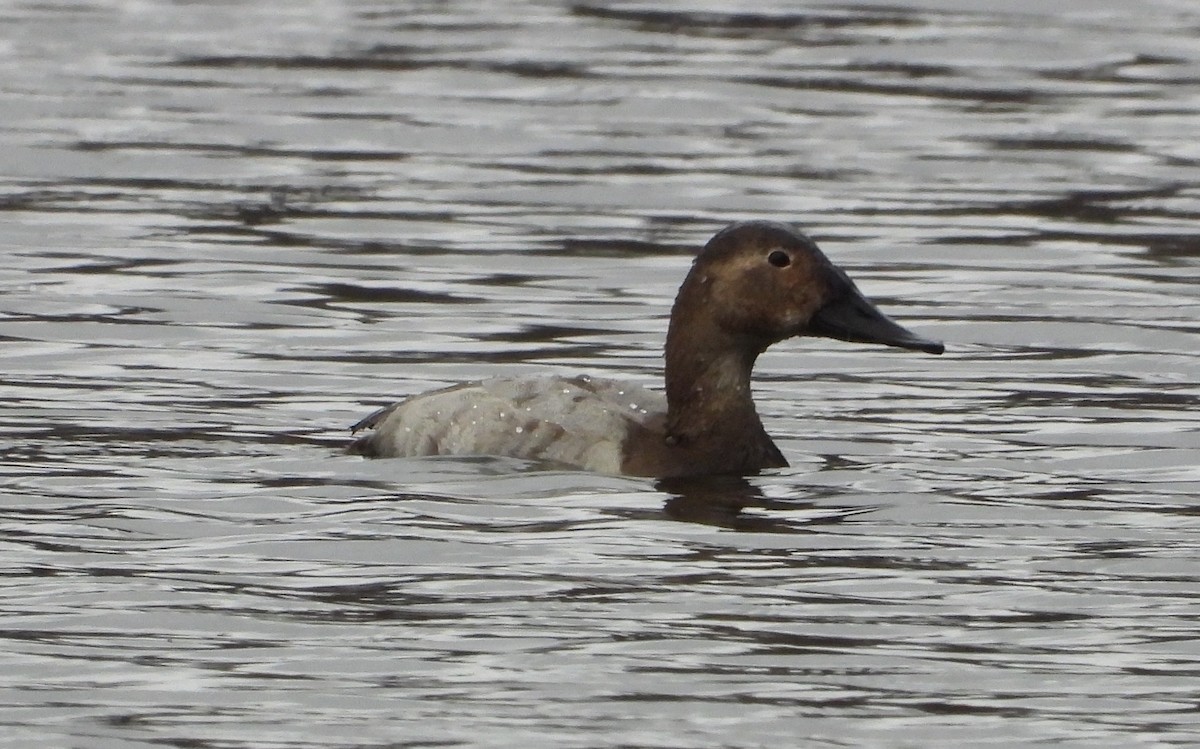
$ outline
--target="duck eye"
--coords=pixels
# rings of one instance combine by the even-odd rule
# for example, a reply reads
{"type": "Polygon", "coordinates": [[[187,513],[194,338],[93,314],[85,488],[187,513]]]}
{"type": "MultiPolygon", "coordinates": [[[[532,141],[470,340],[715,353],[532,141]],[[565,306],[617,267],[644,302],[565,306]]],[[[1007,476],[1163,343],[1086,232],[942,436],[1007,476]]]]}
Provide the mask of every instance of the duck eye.
{"type": "Polygon", "coordinates": [[[784,268],[791,264],[791,257],[786,252],[777,249],[773,251],[768,255],[767,259],[770,264],[778,268],[784,268]]]}

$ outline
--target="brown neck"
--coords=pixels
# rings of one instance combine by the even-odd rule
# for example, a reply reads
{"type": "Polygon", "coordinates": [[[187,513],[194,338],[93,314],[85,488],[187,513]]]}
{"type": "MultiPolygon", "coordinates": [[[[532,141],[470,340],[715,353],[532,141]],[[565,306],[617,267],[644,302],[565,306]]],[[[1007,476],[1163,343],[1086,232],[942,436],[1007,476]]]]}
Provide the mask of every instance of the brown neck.
{"type": "Polygon", "coordinates": [[[665,377],[668,405],[667,442],[711,461],[713,473],[748,472],[767,467],[787,465],[785,460],[764,429],[754,405],[751,389],[751,374],[756,358],[768,344],[731,336],[710,320],[690,319],[678,325],[673,319],[667,336],[665,377]]]}

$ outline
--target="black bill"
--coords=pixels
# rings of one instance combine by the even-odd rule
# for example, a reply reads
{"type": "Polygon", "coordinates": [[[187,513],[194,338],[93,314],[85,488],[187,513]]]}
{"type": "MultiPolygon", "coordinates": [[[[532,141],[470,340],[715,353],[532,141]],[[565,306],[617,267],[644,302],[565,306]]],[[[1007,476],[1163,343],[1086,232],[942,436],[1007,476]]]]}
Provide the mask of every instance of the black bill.
{"type": "Polygon", "coordinates": [[[865,298],[849,278],[841,270],[836,270],[837,280],[835,297],[818,310],[812,319],[805,334],[831,338],[851,342],[879,344],[920,351],[933,354],[943,354],[945,346],[942,342],[924,338],[908,330],[889,318],[865,298]]]}

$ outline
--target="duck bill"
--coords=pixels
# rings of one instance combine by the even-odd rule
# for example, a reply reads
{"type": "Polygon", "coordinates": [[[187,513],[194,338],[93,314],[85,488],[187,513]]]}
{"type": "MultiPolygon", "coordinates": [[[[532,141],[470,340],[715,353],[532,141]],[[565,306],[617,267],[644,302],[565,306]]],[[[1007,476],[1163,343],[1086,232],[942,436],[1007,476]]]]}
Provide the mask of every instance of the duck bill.
{"type": "Polygon", "coordinates": [[[850,342],[879,344],[940,355],[945,351],[943,342],[921,337],[890,319],[867,300],[844,274],[839,274],[846,285],[838,284],[840,293],[817,311],[804,334],[831,338],[850,342]]]}

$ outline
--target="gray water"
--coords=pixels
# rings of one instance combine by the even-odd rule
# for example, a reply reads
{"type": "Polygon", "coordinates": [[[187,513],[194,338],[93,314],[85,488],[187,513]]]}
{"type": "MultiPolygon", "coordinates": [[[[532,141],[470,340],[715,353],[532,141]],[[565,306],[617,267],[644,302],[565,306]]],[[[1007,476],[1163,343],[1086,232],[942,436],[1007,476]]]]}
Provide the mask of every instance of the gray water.
{"type": "Polygon", "coordinates": [[[0,436],[4,449],[0,480],[0,744],[35,747],[1180,747],[1200,745],[1200,293],[1200,10],[1192,0],[991,3],[980,0],[830,4],[439,2],[188,3],[84,0],[0,8],[0,436]],[[793,465],[747,480],[678,487],[486,459],[364,460],[342,454],[349,424],[396,398],[463,379],[548,371],[658,381],[668,306],[696,248],[723,223],[753,217],[798,223],[893,317],[948,344],[942,358],[808,338],[779,345],[760,360],[756,384],[762,418],[793,465]]]}

